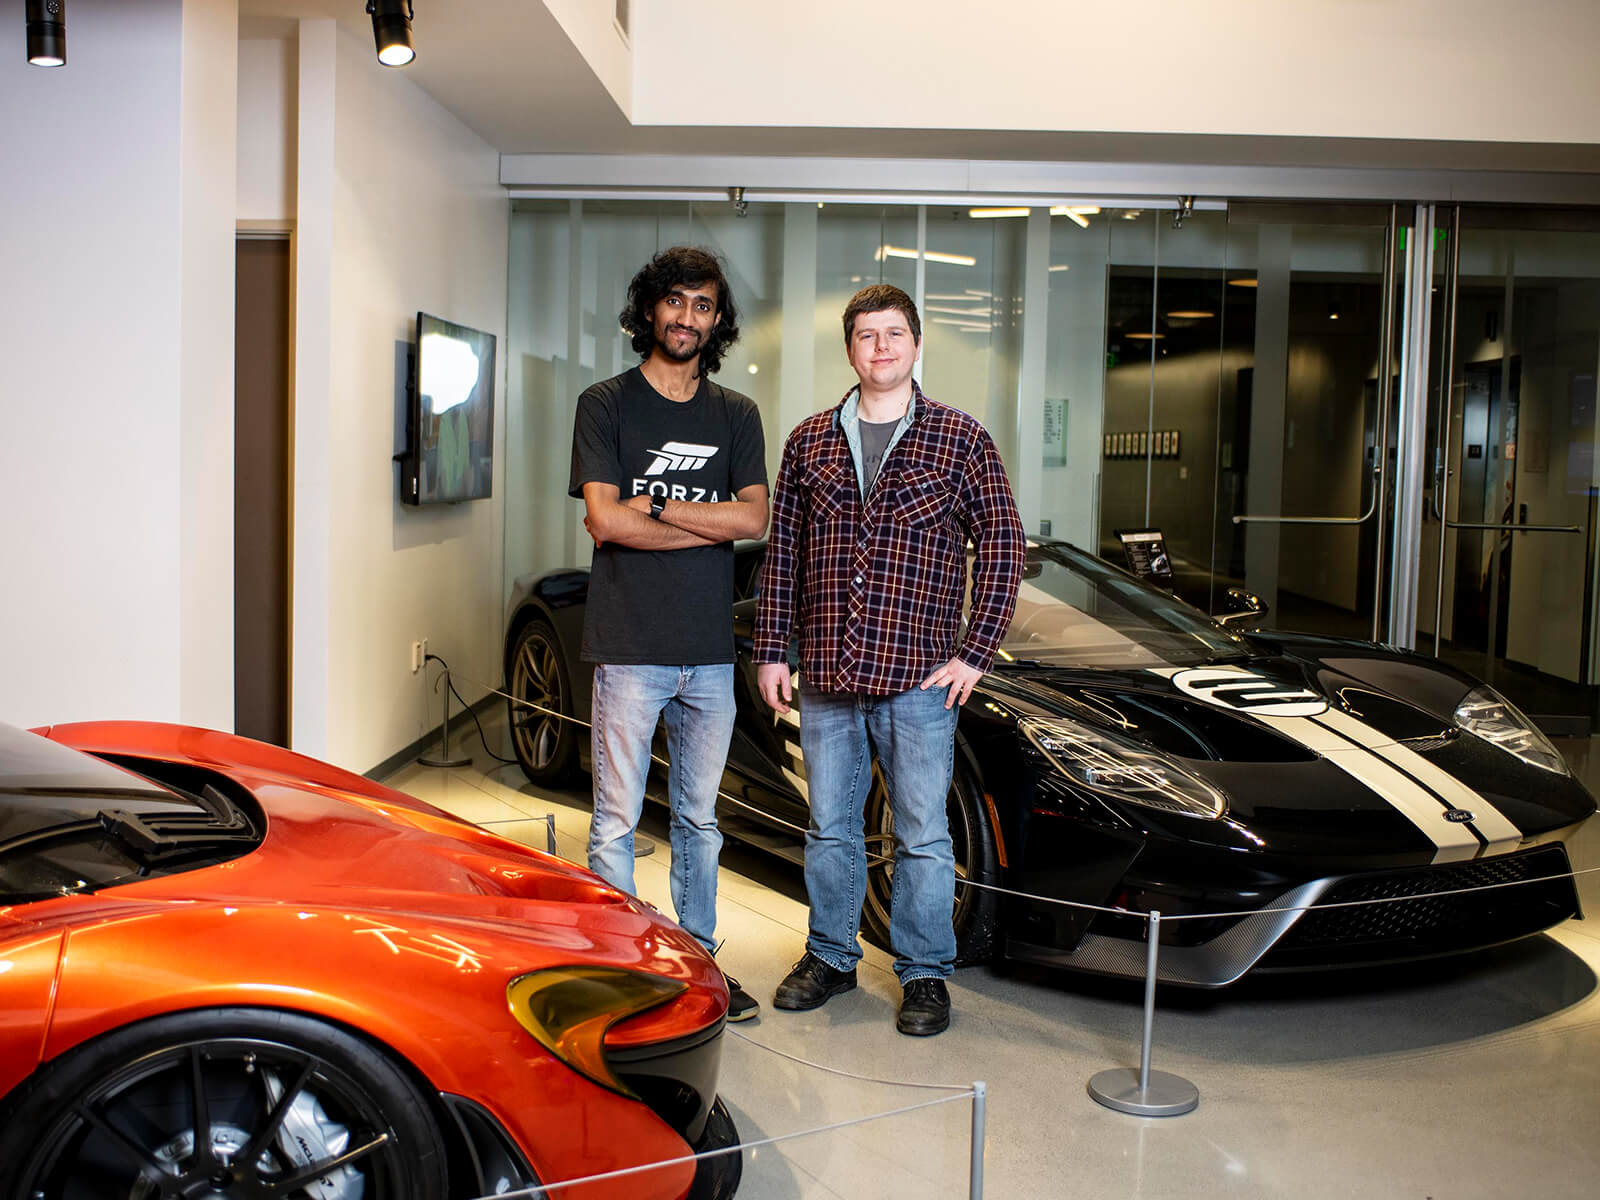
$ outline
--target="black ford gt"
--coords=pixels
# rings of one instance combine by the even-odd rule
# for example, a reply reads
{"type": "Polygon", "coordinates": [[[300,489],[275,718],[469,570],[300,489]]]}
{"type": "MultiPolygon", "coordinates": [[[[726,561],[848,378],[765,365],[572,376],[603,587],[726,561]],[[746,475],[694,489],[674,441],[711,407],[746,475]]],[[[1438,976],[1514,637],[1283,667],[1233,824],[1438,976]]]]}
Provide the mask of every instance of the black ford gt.
{"type": "MultiPolygon", "coordinates": [[[[1110,975],[1143,976],[1145,920],[1137,914],[1159,909],[1162,923],[1161,979],[1199,987],[1223,987],[1252,970],[1322,968],[1427,957],[1486,947],[1543,931],[1580,912],[1565,843],[1597,805],[1544,735],[1492,689],[1436,660],[1359,641],[1280,633],[1241,633],[1065,542],[1032,542],[1014,621],[996,662],[962,710],[949,812],[959,877],[1096,908],[1078,908],[957,885],[958,961],[976,963],[997,954],[1110,975]]],[[[518,582],[505,640],[507,690],[546,711],[511,704],[513,739],[522,769],[533,782],[556,781],[588,755],[584,729],[549,712],[587,718],[592,670],[577,660],[588,573],[568,570],[518,582]]],[[[762,545],[743,544],[736,553],[737,724],[723,785],[722,819],[727,832],[799,860],[808,813],[796,715],[780,718],[760,701],[749,653],[762,545]]],[[[886,791],[878,779],[867,802],[867,837],[874,864],[863,913],[867,934],[886,944],[894,832],[886,791]]]]}

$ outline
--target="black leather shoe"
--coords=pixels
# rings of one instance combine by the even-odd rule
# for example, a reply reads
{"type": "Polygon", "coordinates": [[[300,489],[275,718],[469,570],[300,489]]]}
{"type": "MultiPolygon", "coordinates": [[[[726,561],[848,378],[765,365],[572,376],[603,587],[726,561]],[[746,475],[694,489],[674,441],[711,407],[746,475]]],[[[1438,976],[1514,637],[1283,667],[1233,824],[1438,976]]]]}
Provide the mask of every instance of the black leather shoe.
{"type": "Polygon", "coordinates": [[[931,1036],[944,1031],[950,1023],[950,1000],[945,982],[938,978],[919,978],[905,985],[902,1004],[897,1017],[897,1028],[900,1033],[915,1036],[931,1036]]]}
{"type": "Polygon", "coordinates": [[[808,951],[777,988],[773,1005],[779,1009],[801,1011],[818,1008],[831,997],[853,989],[857,986],[856,970],[838,971],[808,951]]]}
{"type": "Polygon", "coordinates": [[[752,1019],[759,1014],[759,1004],[750,994],[745,991],[734,977],[724,974],[724,978],[728,987],[730,998],[726,1021],[737,1022],[752,1019]]]}

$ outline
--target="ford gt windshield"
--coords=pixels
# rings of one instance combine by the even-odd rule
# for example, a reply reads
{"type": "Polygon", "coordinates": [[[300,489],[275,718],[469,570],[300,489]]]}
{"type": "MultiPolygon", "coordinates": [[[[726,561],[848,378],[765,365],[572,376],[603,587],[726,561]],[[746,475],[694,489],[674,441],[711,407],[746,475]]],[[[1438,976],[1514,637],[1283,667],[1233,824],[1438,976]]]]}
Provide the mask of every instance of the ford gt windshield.
{"type": "Polygon", "coordinates": [[[1061,543],[1031,543],[1013,620],[996,660],[997,669],[1011,663],[1100,668],[1183,667],[1247,657],[1254,651],[1242,636],[1225,629],[1185,602],[1144,584],[1099,559],[1061,543]]]}

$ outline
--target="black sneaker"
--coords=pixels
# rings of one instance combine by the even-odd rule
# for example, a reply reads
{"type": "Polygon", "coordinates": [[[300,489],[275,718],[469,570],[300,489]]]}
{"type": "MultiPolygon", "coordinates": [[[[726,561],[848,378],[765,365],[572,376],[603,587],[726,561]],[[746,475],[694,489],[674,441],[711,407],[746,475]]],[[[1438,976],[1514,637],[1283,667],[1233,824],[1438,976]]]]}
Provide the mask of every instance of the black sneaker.
{"type": "Polygon", "coordinates": [[[800,1011],[818,1008],[831,997],[853,989],[857,986],[857,976],[854,968],[847,971],[838,971],[808,951],[777,988],[773,1005],[779,1009],[800,1011]]]}
{"type": "Polygon", "coordinates": [[[940,1033],[948,1027],[950,1020],[950,1000],[945,982],[938,978],[919,978],[905,985],[902,1004],[897,1017],[897,1028],[900,1033],[915,1036],[930,1036],[940,1033]]]}
{"type": "Polygon", "coordinates": [[[744,990],[736,979],[725,974],[724,976],[729,992],[729,1005],[726,1019],[730,1022],[737,1022],[752,1019],[759,1014],[759,1003],[744,990]]]}

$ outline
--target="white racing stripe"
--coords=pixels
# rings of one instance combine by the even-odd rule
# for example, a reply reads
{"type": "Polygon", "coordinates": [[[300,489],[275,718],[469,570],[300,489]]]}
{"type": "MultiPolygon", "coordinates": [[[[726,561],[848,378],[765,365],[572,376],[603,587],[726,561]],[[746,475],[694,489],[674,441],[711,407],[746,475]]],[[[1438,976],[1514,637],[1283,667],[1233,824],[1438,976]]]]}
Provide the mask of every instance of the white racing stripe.
{"type": "MultiPolygon", "coordinates": [[[[1377,794],[1436,845],[1435,862],[1463,861],[1513,848],[1522,840],[1521,831],[1481,795],[1392,737],[1333,707],[1315,716],[1281,715],[1264,708],[1236,706],[1218,695],[1226,686],[1196,697],[1255,719],[1314,752],[1377,794]],[[1452,808],[1472,813],[1471,822],[1451,821],[1446,815],[1452,808]]],[[[1155,669],[1151,672],[1171,678],[1178,671],[1155,669]]]]}
{"type": "Polygon", "coordinates": [[[1348,714],[1332,709],[1317,720],[1360,743],[1369,750],[1397,767],[1422,787],[1436,795],[1435,804],[1472,813],[1473,819],[1467,823],[1488,843],[1482,850],[1483,855],[1498,853],[1518,845],[1522,839],[1522,832],[1483,796],[1408,747],[1348,714]]]}
{"type": "Polygon", "coordinates": [[[1398,743],[1379,748],[1376,752],[1443,797],[1455,808],[1471,812],[1474,818],[1470,823],[1488,842],[1482,853],[1486,855],[1498,854],[1516,847],[1523,839],[1522,831],[1484,797],[1408,747],[1398,743]]]}
{"type": "MultiPolygon", "coordinates": [[[[1356,745],[1323,723],[1331,711],[1322,718],[1257,716],[1266,724],[1313,751],[1381,797],[1437,846],[1433,862],[1454,862],[1476,857],[1481,843],[1465,825],[1446,820],[1444,805],[1403,771],[1364,745],[1356,745]]],[[[1364,741],[1383,741],[1385,736],[1350,719],[1350,723],[1365,731],[1364,741]]]]}

